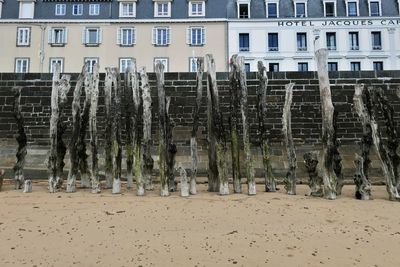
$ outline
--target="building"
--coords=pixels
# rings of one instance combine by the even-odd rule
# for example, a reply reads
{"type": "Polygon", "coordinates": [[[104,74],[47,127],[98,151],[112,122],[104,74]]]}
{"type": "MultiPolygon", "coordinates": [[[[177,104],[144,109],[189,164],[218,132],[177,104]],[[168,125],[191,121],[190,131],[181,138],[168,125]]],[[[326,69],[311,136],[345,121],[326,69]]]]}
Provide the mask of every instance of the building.
{"type": "Polygon", "coordinates": [[[84,62],[88,62],[90,69],[97,61],[103,69],[106,66],[118,66],[122,72],[131,64],[132,57],[136,58],[138,66],[145,66],[148,71],[153,71],[155,63],[161,61],[165,66],[167,71],[193,71],[196,65],[194,64],[196,57],[203,56],[207,53],[213,53],[217,64],[217,71],[227,71],[227,28],[225,0],[93,0],[0,0],[0,32],[3,37],[0,43],[0,72],[51,72],[53,63],[57,62],[61,64],[63,72],[79,72],[84,62]]]}
{"type": "Polygon", "coordinates": [[[400,34],[399,30],[400,22],[399,11],[400,1],[394,0],[238,0],[228,11],[229,55],[237,54],[244,55],[247,69],[253,71],[257,71],[257,61],[262,60],[270,71],[315,71],[314,50],[326,46],[329,50],[328,68],[333,71],[384,70],[395,70],[400,68],[400,46],[396,45],[400,40],[400,34]]]}

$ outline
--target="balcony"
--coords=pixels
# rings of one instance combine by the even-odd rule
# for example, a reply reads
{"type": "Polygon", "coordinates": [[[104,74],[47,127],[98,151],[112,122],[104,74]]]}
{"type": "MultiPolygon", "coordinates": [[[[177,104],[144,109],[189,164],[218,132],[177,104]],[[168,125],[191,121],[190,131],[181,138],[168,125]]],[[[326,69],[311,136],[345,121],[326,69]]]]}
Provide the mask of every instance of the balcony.
{"type": "Polygon", "coordinates": [[[373,48],[371,49],[376,50],[382,50],[382,46],[380,45],[375,45],[371,47],[373,48]]]}
{"type": "Polygon", "coordinates": [[[297,47],[297,51],[307,51],[307,47],[305,46],[301,46],[303,47],[297,47]]]}
{"type": "Polygon", "coordinates": [[[350,47],[350,50],[354,51],[358,51],[359,50],[359,46],[358,45],[354,45],[350,47]]]}
{"type": "Polygon", "coordinates": [[[277,47],[269,47],[268,51],[275,51],[273,52],[279,51],[279,48],[277,47]]]}

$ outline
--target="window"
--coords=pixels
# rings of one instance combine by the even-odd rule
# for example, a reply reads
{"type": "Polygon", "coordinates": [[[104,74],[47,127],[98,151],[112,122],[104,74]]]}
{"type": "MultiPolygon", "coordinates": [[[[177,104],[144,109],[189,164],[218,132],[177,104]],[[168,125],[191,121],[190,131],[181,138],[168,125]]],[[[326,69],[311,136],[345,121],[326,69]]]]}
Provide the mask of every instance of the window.
{"type": "Polygon", "coordinates": [[[35,6],[34,0],[30,1],[21,1],[19,4],[19,18],[33,18],[34,16],[34,4],[35,6]]]}
{"type": "Polygon", "coordinates": [[[58,16],[62,16],[66,14],[66,5],[64,4],[56,4],[55,9],[55,15],[58,16]]]}
{"type": "Polygon", "coordinates": [[[200,46],[205,44],[205,29],[202,27],[189,27],[187,30],[187,44],[194,46],[200,46]]]}
{"type": "Polygon", "coordinates": [[[135,29],[133,28],[121,28],[118,30],[117,37],[117,44],[121,46],[133,46],[136,42],[136,38],[135,29]]]}
{"type": "Polygon", "coordinates": [[[378,16],[382,15],[380,13],[381,5],[380,1],[373,1],[369,0],[369,15],[372,16],[378,16]]]}
{"type": "Polygon", "coordinates": [[[279,72],[279,63],[269,63],[269,72],[279,72]]]}
{"type": "Polygon", "coordinates": [[[98,46],[101,42],[101,32],[99,28],[86,28],[83,35],[83,44],[85,44],[87,46],[98,46]]]}
{"type": "Polygon", "coordinates": [[[300,1],[302,2],[296,1],[294,2],[295,6],[295,17],[300,18],[307,17],[307,2],[305,1],[300,1]]]}
{"type": "Polygon", "coordinates": [[[352,62],[351,61],[350,66],[351,71],[360,71],[361,69],[361,63],[359,62],[352,62]]]}
{"type": "Polygon", "coordinates": [[[336,17],[336,0],[334,1],[330,1],[324,0],[324,11],[325,17],[336,17]]]}
{"type": "Polygon", "coordinates": [[[251,50],[249,48],[249,34],[247,33],[240,33],[239,36],[239,51],[247,51],[251,50]]]}
{"type": "Polygon", "coordinates": [[[67,29],[65,28],[50,28],[48,34],[48,43],[52,45],[53,46],[64,46],[67,42],[67,29]]]}
{"type": "Polygon", "coordinates": [[[29,58],[16,58],[15,63],[15,73],[28,73],[29,71],[29,58]]]}
{"type": "Polygon", "coordinates": [[[100,11],[100,5],[98,4],[90,4],[89,7],[89,15],[93,16],[98,15],[99,15],[100,11]]]}
{"type": "Polygon", "coordinates": [[[246,63],[245,62],[244,67],[245,72],[250,72],[251,71],[250,64],[251,63],[246,63]]]}
{"type": "Polygon", "coordinates": [[[328,71],[338,71],[338,63],[336,62],[328,62],[328,71]]]}
{"type": "Polygon", "coordinates": [[[358,1],[346,1],[347,7],[347,16],[358,16],[358,1]]]}
{"type": "Polygon", "coordinates": [[[279,51],[278,34],[279,33],[268,33],[268,51],[279,51]]]}
{"type": "Polygon", "coordinates": [[[327,32],[326,35],[326,45],[328,50],[336,50],[336,33],[334,32],[327,32]]]}
{"type": "Polygon", "coordinates": [[[120,73],[125,73],[130,67],[131,69],[132,63],[132,58],[120,58],[119,61],[119,67],[120,73]]]}
{"type": "Polygon", "coordinates": [[[72,7],[72,15],[82,15],[83,13],[83,5],[81,4],[73,4],[72,7]]]}
{"type": "Polygon", "coordinates": [[[157,28],[153,28],[153,44],[157,46],[166,46],[170,44],[170,28],[168,27],[155,27],[157,28]]]}
{"type": "Polygon", "coordinates": [[[120,2],[119,9],[119,17],[136,17],[136,2],[120,2]]]}
{"type": "Polygon", "coordinates": [[[29,46],[30,44],[30,28],[28,27],[18,27],[17,30],[17,46],[29,46]]]}
{"type": "Polygon", "coordinates": [[[373,70],[376,71],[382,71],[383,69],[383,62],[381,61],[375,61],[377,62],[373,62],[373,70]]]}
{"type": "Polygon", "coordinates": [[[164,71],[167,72],[169,71],[168,60],[168,58],[154,58],[154,70],[155,72],[155,68],[158,63],[160,63],[164,65],[164,71]]]}
{"type": "Polygon", "coordinates": [[[349,32],[349,36],[350,50],[359,50],[359,33],[357,32],[349,32]]]}
{"type": "Polygon", "coordinates": [[[2,9],[3,1],[0,1],[0,19],[2,15],[2,9]]]}
{"type": "Polygon", "coordinates": [[[59,64],[60,66],[61,73],[64,72],[64,59],[62,58],[50,58],[49,65],[49,72],[52,73],[54,72],[55,68],[54,69],[55,65],[55,64],[59,64]]]}
{"type": "Polygon", "coordinates": [[[203,1],[189,1],[189,16],[205,16],[205,2],[203,1]]]}
{"type": "Polygon", "coordinates": [[[266,14],[267,18],[278,18],[279,16],[279,0],[269,0],[267,1],[266,2],[266,14]]]}
{"type": "Polygon", "coordinates": [[[250,1],[242,0],[238,0],[237,4],[238,14],[238,18],[250,18],[250,1]]]}
{"type": "Polygon", "coordinates": [[[94,65],[97,64],[98,64],[98,58],[84,58],[84,63],[87,67],[87,70],[89,73],[93,73],[94,65]]]}
{"type": "Polygon", "coordinates": [[[157,17],[170,17],[171,15],[171,2],[155,2],[154,5],[155,10],[154,11],[154,16],[157,17]]]}
{"type": "Polygon", "coordinates": [[[298,64],[298,71],[301,72],[307,72],[308,70],[308,63],[301,62],[299,63],[298,64]]]}
{"type": "Polygon", "coordinates": [[[307,34],[305,33],[297,33],[297,51],[307,51],[307,34]]]}
{"type": "Polygon", "coordinates": [[[375,50],[382,50],[381,33],[382,32],[371,32],[372,45],[372,49],[375,50]]]}
{"type": "Polygon", "coordinates": [[[189,72],[197,72],[197,60],[200,58],[196,57],[190,57],[189,60],[189,72]]]}

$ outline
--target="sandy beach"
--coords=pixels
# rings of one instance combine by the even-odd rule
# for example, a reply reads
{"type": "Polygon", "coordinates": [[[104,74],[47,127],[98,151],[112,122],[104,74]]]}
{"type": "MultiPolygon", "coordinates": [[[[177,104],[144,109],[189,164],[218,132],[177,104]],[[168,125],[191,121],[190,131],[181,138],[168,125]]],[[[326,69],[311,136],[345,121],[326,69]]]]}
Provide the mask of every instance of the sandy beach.
{"type": "Polygon", "coordinates": [[[10,181],[6,181],[0,194],[0,262],[2,267],[13,266],[297,266],[400,266],[400,203],[389,201],[384,186],[373,187],[373,201],[360,201],[353,198],[354,186],[345,186],[344,195],[334,201],[306,197],[307,186],[298,186],[298,196],[288,196],[282,191],[275,193],[264,193],[259,185],[257,196],[250,197],[245,194],[234,194],[223,197],[206,191],[206,184],[199,185],[199,195],[181,198],[177,192],[166,198],[158,197],[158,191],[150,192],[144,197],[136,197],[134,191],[125,191],[120,195],[112,195],[108,189],[97,195],[91,194],[89,190],[81,190],[70,195],[64,192],[48,194],[46,181],[33,181],[33,193],[25,194],[13,190],[10,181]]]}

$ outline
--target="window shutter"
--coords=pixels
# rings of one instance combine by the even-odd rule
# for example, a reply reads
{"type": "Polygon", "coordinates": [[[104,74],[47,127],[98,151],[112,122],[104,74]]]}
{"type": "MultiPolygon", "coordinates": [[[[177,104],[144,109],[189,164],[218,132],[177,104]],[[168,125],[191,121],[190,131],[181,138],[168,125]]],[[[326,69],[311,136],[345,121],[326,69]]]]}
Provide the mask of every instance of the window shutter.
{"type": "Polygon", "coordinates": [[[82,33],[82,44],[86,44],[87,36],[87,31],[85,28],[82,33]]]}
{"type": "Polygon", "coordinates": [[[65,29],[64,32],[65,30],[64,39],[64,40],[65,45],[68,41],[68,30],[66,27],[65,29]]]}
{"type": "Polygon", "coordinates": [[[99,36],[98,37],[98,43],[101,44],[102,42],[102,35],[103,31],[104,30],[100,29],[98,31],[99,36]]]}
{"type": "Polygon", "coordinates": [[[136,29],[134,28],[132,28],[132,37],[133,41],[132,39],[132,44],[134,44],[135,46],[136,42],[136,29]]]}
{"type": "Polygon", "coordinates": [[[201,32],[202,34],[202,44],[205,45],[206,43],[206,29],[204,28],[203,27],[201,32]]]}
{"type": "Polygon", "coordinates": [[[188,27],[186,33],[186,44],[191,45],[191,29],[192,28],[188,27]]]}
{"type": "Polygon", "coordinates": [[[171,29],[169,28],[167,28],[167,44],[169,45],[171,42],[171,29]]]}
{"type": "Polygon", "coordinates": [[[121,40],[122,32],[122,28],[118,28],[120,29],[117,29],[117,45],[121,45],[121,40]]]}
{"type": "Polygon", "coordinates": [[[52,30],[50,27],[48,30],[48,43],[51,44],[52,42],[52,30]]]}
{"type": "Polygon", "coordinates": [[[152,31],[153,31],[152,38],[152,43],[153,45],[156,44],[157,36],[157,28],[153,28],[152,31]]]}

